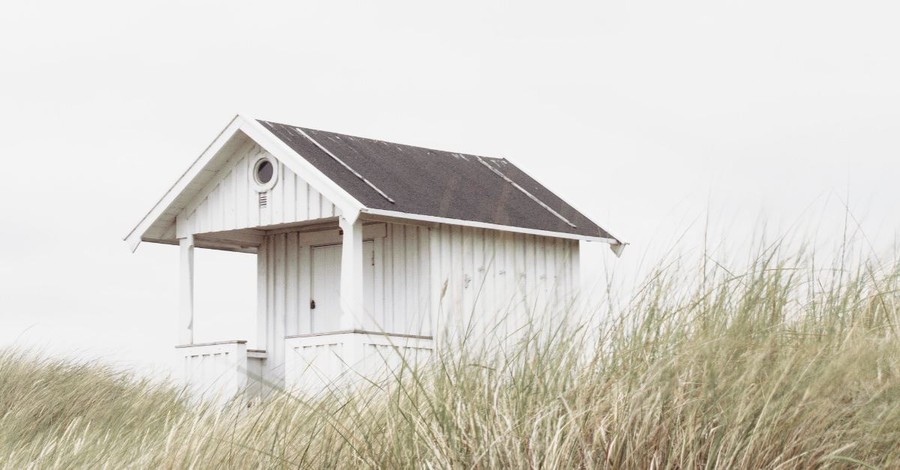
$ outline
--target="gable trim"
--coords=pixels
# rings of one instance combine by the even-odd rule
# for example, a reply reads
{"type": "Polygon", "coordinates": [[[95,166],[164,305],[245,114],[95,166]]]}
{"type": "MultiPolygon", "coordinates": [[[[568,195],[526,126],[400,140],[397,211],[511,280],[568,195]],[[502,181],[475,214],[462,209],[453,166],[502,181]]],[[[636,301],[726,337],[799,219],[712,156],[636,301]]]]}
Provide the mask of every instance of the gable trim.
{"type": "Polygon", "coordinates": [[[215,139],[188,168],[173,185],[141,220],[124,238],[133,253],[143,240],[143,235],[163,213],[167,211],[175,200],[219,153],[228,142],[240,131],[281,162],[339,208],[346,217],[355,219],[363,205],[345,190],[339,186],[255,120],[237,114],[215,139]]]}

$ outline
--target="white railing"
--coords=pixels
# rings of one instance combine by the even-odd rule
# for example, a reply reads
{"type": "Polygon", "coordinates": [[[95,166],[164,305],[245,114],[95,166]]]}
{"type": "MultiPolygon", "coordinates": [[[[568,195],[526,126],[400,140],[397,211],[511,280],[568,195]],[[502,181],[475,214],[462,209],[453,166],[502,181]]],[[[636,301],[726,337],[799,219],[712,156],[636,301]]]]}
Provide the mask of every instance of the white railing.
{"type": "Polygon", "coordinates": [[[247,350],[245,340],[235,340],[209,343],[177,346],[177,359],[180,363],[177,369],[181,374],[182,383],[186,385],[192,396],[198,398],[216,400],[226,400],[250,388],[250,393],[258,392],[259,387],[254,387],[262,375],[265,353],[261,351],[247,350]]]}
{"type": "Polygon", "coordinates": [[[358,331],[340,331],[329,333],[285,337],[286,360],[285,365],[285,384],[287,389],[314,394],[326,389],[343,386],[361,381],[377,381],[388,380],[404,365],[414,367],[422,364],[430,358],[434,343],[431,337],[358,331]]]}

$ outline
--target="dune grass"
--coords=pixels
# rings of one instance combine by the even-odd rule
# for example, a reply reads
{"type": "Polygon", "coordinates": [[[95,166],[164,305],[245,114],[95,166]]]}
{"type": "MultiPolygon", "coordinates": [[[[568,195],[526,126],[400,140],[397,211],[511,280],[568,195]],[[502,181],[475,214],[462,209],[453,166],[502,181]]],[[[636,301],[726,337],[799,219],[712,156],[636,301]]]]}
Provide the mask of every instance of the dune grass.
{"type": "Polygon", "coordinates": [[[425,371],[405,371],[387,390],[372,386],[310,399],[282,392],[249,407],[240,397],[224,406],[191,404],[172,386],[142,381],[99,364],[68,363],[12,351],[0,353],[0,461],[5,468],[526,468],[900,468],[900,264],[861,260],[818,269],[810,255],[782,255],[778,247],[766,249],[738,273],[710,262],[697,269],[671,264],[657,270],[621,306],[607,306],[601,326],[589,328],[575,320],[554,322],[552,328],[537,328],[512,347],[501,350],[456,350],[439,355],[425,371]]]}

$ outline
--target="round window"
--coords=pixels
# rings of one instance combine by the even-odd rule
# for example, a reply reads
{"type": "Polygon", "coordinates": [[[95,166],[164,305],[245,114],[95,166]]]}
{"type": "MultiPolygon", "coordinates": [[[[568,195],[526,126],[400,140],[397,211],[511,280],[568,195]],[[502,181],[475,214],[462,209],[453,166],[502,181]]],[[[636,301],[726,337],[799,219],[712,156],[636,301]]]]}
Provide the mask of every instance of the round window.
{"type": "Polygon", "coordinates": [[[255,171],[255,178],[259,184],[265,185],[269,183],[273,179],[274,173],[274,167],[272,163],[267,159],[262,159],[256,164],[255,171]]]}

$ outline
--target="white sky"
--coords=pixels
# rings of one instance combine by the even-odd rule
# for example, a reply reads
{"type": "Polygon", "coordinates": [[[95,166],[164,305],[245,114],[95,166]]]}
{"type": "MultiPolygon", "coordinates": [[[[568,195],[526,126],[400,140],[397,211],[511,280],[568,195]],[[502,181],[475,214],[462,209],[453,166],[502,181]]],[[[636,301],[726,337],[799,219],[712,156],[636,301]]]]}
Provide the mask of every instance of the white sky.
{"type": "MultiPolygon", "coordinates": [[[[900,5],[890,1],[679,1],[532,2],[448,2],[440,7],[416,2],[171,2],[5,2],[0,8],[0,153],[0,345],[35,346],[58,354],[105,358],[149,373],[167,368],[175,339],[177,248],[145,244],[132,256],[121,239],[236,113],[310,127],[435,148],[509,158],[631,245],[618,261],[601,245],[584,248],[585,277],[596,279],[603,264],[619,275],[633,275],[668,249],[695,250],[702,241],[707,212],[712,236],[738,248],[764,219],[775,234],[796,224],[803,233],[827,238],[841,231],[845,201],[875,249],[890,252],[900,228],[900,5]]],[[[236,311],[253,318],[254,264],[250,255],[202,253],[198,257],[199,339],[243,332],[236,311]],[[214,313],[232,319],[216,327],[214,313]]]]}

